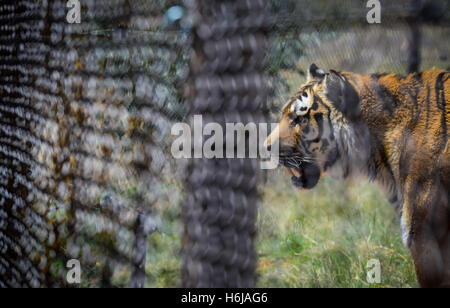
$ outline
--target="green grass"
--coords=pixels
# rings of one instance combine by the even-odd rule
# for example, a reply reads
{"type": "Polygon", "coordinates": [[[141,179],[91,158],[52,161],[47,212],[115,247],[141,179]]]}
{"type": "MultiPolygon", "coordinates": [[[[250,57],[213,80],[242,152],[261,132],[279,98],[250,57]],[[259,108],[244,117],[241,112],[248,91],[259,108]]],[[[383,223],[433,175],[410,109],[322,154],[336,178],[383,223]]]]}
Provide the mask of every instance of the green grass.
{"type": "Polygon", "coordinates": [[[147,256],[146,271],[150,279],[148,287],[164,288],[171,287],[177,287],[181,286],[181,267],[182,263],[181,256],[181,243],[182,227],[180,219],[181,212],[179,204],[172,204],[163,210],[161,218],[162,222],[159,231],[151,236],[149,244],[150,248],[147,256]]]}
{"type": "MultiPolygon", "coordinates": [[[[337,181],[327,178],[322,179],[318,186],[310,191],[298,191],[291,185],[289,176],[281,169],[269,173],[269,181],[261,188],[263,197],[261,202],[258,223],[258,235],[256,245],[259,255],[259,262],[257,287],[417,287],[413,264],[409,253],[401,243],[398,220],[393,210],[375,184],[362,180],[354,184],[344,185],[337,181]],[[378,259],[381,264],[381,284],[371,285],[366,282],[366,264],[371,259],[378,259]]],[[[182,227],[179,219],[180,213],[178,204],[172,204],[162,210],[162,230],[151,237],[147,271],[151,278],[147,286],[154,287],[175,287],[180,285],[181,250],[180,237],[182,227]]]]}
{"type": "Polygon", "coordinates": [[[345,185],[329,178],[322,179],[318,186],[310,191],[298,191],[291,186],[289,176],[277,170],[265,186],[258,225],[258,248],[260,259],[258,286],[263,287],[417,287],[414,269],[409,253],[402,245],[398,221],[393,210],[377,187],[372,182],[360,181],[354,184],[345,185]],[[381,264],[381,284],[372,286],[366,282],[367,262],[371,259],[378,259],[381,264]]]}

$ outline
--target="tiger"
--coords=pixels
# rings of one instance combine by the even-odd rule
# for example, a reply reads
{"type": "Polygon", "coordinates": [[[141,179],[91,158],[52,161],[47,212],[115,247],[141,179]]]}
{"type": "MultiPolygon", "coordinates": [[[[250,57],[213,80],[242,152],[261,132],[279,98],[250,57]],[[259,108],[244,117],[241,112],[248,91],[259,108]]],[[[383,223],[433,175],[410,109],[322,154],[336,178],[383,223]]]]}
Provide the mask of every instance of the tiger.
{"type": "Polygon", "coordinates": [[[270,152],[274,146],[278,147],[278,162],[290,172],[292,184],[299,189],[313,189],[325,173],[342,180],[355,175],[363,175],[379,185],[399,217],[402,240],[412,255],[419,285],[423,287],[450,287],[450,147],[449,143],[450,129],[450,72],[435,69],[403,76],[392,74],[371,74],[367,75],[331,70],[327,73],[313,63],[307,72],[307,81],[282,109],[281,119],[264,144],[270,152]]]}

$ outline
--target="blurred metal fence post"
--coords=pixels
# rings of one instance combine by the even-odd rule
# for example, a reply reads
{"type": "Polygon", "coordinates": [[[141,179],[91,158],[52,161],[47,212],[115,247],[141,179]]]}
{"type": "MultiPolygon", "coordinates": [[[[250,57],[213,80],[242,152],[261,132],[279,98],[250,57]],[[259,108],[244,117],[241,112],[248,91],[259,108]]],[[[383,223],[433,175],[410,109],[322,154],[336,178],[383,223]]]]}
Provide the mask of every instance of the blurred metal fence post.
{"type": "MultiPolygon", "coordinates": [[[[22,182],[27,178],[22,176],[30,167],[25,155],[29,152],[29,148],[30,144],[22,143],[12,129],[18,122],[23,125],[19,131],[23,133],[29,133],[27,123],[20,121],[20,116],[14,112],[9,111],[0,113],[0,124],[1,128],[0,135],[1,140],[0,149],[0,269],[0,288],[9,287],[19,287],[32,286],[26,278],[26,273],[20,266],[21,261],[25,248],[19,241],[13,241],[9,239],[19,239],[28,237],[28,233],[23,231],[26,229],[21,220],[23,217],[23,212],[29,192],[27,186],[28,182],[22,182]],[[17,153],[23,154],[18,158],[17,153]],[[18,180],[22,177],[22,181],[18,180]]],[[[8,59],[18,58],[20,53],[20,40],[14,39],[10,41],[11,46],[10,49],[2,49],[1,56],[8,59]]],[[[2,78],[9,77],[10,84],[20,84],[20,72],[17,70],[11,70],[7,73],[4,69],[0,70],[2,78]]],[[[2,28],[0,34],[5,37],[9,34],[14,33],[14,29],[10,24],[10,19],[6,18],[2,21],[6,24],[2,28]]],[[[13,16],[22,13],[19,9],[13,7],[3,10],[13,16]]],[[[0,103],[1,106],[9,104],[4,100],[2,95],[0,103]]],[[[0,87],[0,93],[3,94],[4,89],[0,87]]],[[[17,99],[18,95],[13,98],[17,99]]]]}
{"type": "Polygon", "coordinates": [[[58,242],[59,236],[50,223],[45,220],[45,215],[29,205],[36,203],[37,197],[44,190],[39,190],[39,182],[34,176],[39,164],[34,158],[33,150],[38,137],[33,133],[34,105],[36,94],[40,89],[35,80],[39,80],[40,74],[45,74],[45,65],[49,56],[46,37],[51,26],[48,4],[37,4],[17,0],[15,1],[3,1],[0,5],[0,16],[2,27],[0,31],[0,166],[0,287],[38,287],[42,285],[52,286],[54,281],[49,272],[52,261],[60,256],[60,251],[56,245],[44,247],[43,235],[50,235],[47,243],[58,242]],[[39,50],[30,51],[26,47],[27,39],[30,40],[32,31],[35,45],[42,46],[39,50]],[[32,72],[38,62],[41,70],[37,72],[32,72]]]}
{"type": "Polygon", "coordinates": [[[421,0],[412,0],[410,6],[410,14],[407,19],[407,21],[409,28],[408,39],[409,43],[408,50],[408,73],[413,73],[419,71],[420,67],[421,57],[421,51],[420,53],[421,46],[422,24],[421,16],[422,2],[421,0]]]}
{"type": "Polygon", "coordinates": [[[171,180],[167,153],[171,124],[185,115],[181,100],[183,96],[180,90],[188,71],[187,59],[189,34],[176,23],[170,24],[174,31],[169,31],[165,14],[171,7],[181,5],[181,0],[135,1],[83,0],[81,24],[67,22],[67,0],[36,1],[32,0],[5,0],[0,3],[0,160],[0,287],[27,287],[80,286],[67,281],[67,260],[76,259],[84,269],[81,281],[82,286],[144,286],[147,238],[153,232],[150,217],[152,206],[159,202],[170,202],[168,193],[161,188],[171,180]],[[132,267],[133,275],[123,269],[132,267]]]}
{"type": "MultiPolygon", "coordinates": [[[[257,204],[259,199],[257,185],[261,178],[258,161],[254,159],[216,159],[194,159],[189,167],[186,185],[187,195],[183,210],[185,229],[183,246],[184,261],[182,273],[182,284],[186,287],[254,287],[257,259],[253,243],[256,230],[257,204]]],[[[189,85],[190,111],[191,120],[195,114],[202,114],[204,126],[211,122],[220,123],[224,128],[226,123],[259,123],[263,118],[263,109],[267,94],[264,76],[264,61],[266,50],[266,37],[267,24],[264,1],[256,0],[251,1],[231,0],[224,1],[212,0],[195,0],[188,2],[193,19],[193,42],[194,48],[191,61],[191,73],[189,85]]]]}

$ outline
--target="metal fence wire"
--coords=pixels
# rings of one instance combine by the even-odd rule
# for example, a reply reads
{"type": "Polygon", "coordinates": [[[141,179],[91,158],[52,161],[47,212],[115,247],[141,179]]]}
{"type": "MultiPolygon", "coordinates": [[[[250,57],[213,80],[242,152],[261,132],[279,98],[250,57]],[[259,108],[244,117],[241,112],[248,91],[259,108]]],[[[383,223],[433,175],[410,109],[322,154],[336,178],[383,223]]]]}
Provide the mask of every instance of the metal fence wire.
{"type": "Polygon", "coordinates": [[[0,4],[0,274],[0,287],[24,287],[61,286],[66,284],[67,260],[78,259],[83,266],[83,279],[85,286],[143,286],[145,282],[146,239],[154,230],[152,207],[159,202],[170,202],[171,195],[165,187],[167,175],[178,172],[175,165],[167,163],[171,123],[183,116],[182,84],[188,73],[188,53],[182,52],[189,44],[189,36],[184,31],[171,31],[172,23],[165,14],[169,7],[178,5],[179,1],[82,0],[82,23],[70,25],[66,20],[66,0],[3,0],[0,4]]]}
{"type": "Polygon", "coordinates": [[[157,229],[158,210],[168,204],[179,204],[182,208],[183,233],[181,257],[180,284],[189,287],[254,287],[257,262],[255,242],[261,172],[256,159],[209,159],[175,160],[171,153],[171,126],[178,122],[191,122],[195,115],[202,115],[204,123],[267,123],[268,111],[276,112],[305,80],[305,71],[313,61],[324,69],[346,70],[361,73],[392,72],[405,74],[409,71],[450,67],[449,51],[450,13],[448,0],[382,1],[381,24],[368,25],[366,0],[324,1],[266,0],[81,0],[81,24],[71,24],[66,21],[67,0],[0,0],[0,287],[59,287],[64,286],[101,287],[126,286],[141,287],[151,285],[149,254],[161,253],[149,247],[149,238],[157,229]],[[80,260],[84,276],[80,285],[69,285],[66,279],[67,260],[80,260]]]}
{"type": "Polygon", "coordinates": [[[270,77],[273,100],[270,104],[273,110],[278,110],[306,79],[306,70],[313,62],[325,70],[349,71],[362,74],[381,73],[395,73],[404,75],[409,73],[433,68],[450,69],[450,42],[444,39],[450,35],[450,0],[403,0],[381,1],[380,23],[368,24],[367,15],[372,7],[367,7],[368,0],[352,0],[330,1],[325,0],[309,1],[285,0],[274,0],[269,2],[273,28],[270,37],[271,51],[269,57],[267,73],[270,77]]]}

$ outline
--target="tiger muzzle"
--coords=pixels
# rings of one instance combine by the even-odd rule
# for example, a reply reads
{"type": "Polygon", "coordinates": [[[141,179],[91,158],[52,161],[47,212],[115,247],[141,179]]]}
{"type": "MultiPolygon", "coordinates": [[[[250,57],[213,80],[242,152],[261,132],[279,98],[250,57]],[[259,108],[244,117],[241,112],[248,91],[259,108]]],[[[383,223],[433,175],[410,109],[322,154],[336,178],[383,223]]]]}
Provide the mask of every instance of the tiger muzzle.
{"type": "Polygon", "coordinates": [[[312,162],[307,162],[303,160],[303,156],[301,153],[293,151],[292,149],[280,149],[279,161],[281,165],[285,166],[292,175],[291,180],[292,184],[296,187],[300,189],[311,189],[316,186],[320,178],[321,173],[320,169],[318,165],[312,162]]]}

